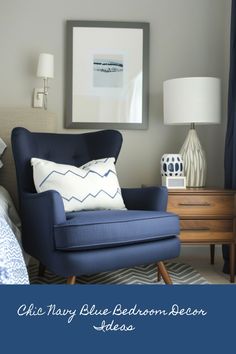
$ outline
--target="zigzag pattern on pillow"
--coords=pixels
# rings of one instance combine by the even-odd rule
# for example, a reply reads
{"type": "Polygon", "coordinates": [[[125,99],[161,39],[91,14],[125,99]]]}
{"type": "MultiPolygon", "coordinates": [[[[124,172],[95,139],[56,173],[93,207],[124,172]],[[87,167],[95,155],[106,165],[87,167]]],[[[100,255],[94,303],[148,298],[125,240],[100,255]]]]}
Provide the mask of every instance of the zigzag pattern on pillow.
{"type": "Polygon", "coordinates": [[[122,195],[121,194],[120,188],[118,188],[114,195],[110,195],[110,194],[103,190],[98,191],[97,194],[94,195],[90,193],[88,194],[82,199],[81,200],[77,198],[74,196],[70,197],[72,198],[67,199],[67,198],[62,196],[62,199],[64,199],[69,202],[73,199],[77,200],[78,202],[82,203],[89,197],[96,198],[100,193],[104,193],[110,197],[110,198],[114,199],[117,195],[118,194],[122,195]]]}
{"type": "Polygon", "coordinates": [[[54,173],[57,174],[64,176],[68,174],[69,173],[73,174],[79,177],[84,179],[85,178],[89,175],[87,174],[93,173],[97,175],[102,178],[106,177],[111,173],[116,174],[115,172],[109,169],[106,173],[102,175],[95,171],[91,170],[87,171],[84,176],[74,172],[69,169],[64,173],[54,170],[49,173],[40,184],[39,187],[41,187],[45,181],[46,182],[50,177],[50,176],[54,174],[54,173]]]}
{"type": "Polygon", "coordinates": [[[91,161],[80,167],[59,164],[49,161],[35,158],[31,158],[31,163],[33,167],[33,174],[36,191],[41,192],[48,190],[56,190],[61,194],[66,212],[67,211],[90,210],[103,209],[126,209],[123,201],[114,163],[115,162],[115,158],[109,158],[91,161]]]}

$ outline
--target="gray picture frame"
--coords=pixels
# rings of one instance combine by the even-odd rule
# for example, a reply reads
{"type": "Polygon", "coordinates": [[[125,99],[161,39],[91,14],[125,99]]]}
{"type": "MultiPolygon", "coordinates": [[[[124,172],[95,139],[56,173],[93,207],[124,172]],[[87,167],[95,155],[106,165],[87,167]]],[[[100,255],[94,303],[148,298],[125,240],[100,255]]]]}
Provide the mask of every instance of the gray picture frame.
{"type": "Polygon", "coordinates": [[[76,21],[68,20],[66,23],[66,84],[65,97],[66,101],[65,108],[65,128],[72,129],[120,129],[124,130],[129,129],[148,129],[149,95],[149,34],[150,28],[149,23],[143,22],[124,22],[102,21],[76,21]],[[108,30],[112,28],[123,29],[138,29],[142,30],[142,49],[140,50],[142,54],[142,84],[139,86],[142,86],[142,101],[140,105],[142,111],[140,115],[142,115],[141,121],[137,123],[135,122],[130,123],[120,122],[102,122],[96,121],[96,116],[92,122],[83,121],[83,117],[79,118],[79,121],[73,121],[73,83],[75,79],[73,68],[74,64],[73,59],[74,46],[73,41],[73,33],[75,27],[94,28],[103,28],[108,30]]]}

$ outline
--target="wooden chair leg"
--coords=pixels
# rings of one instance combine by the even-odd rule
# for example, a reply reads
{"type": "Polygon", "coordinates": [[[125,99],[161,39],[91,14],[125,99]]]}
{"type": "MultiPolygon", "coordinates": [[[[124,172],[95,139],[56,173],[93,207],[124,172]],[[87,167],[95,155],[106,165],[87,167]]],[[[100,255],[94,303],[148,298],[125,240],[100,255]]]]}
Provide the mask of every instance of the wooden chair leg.
{"type": "Polygon", "coordinates": [[[71,276],[67,278],[67,284],[74,285],[76,282],[76,276],[71,276]]]}
{"type": "Polygon", "coordinates": [[[169,284],[169,285],[173,284],[171,279],[169,275],[163,262],[161,261],[162,262],[158,262],[158,269],[165,283],[165,284],[169,284]]]}
{"type": "Polygon", "coordinates": [[[42,263],[39,263],[38,275],[39,277],[43,277],[45,272],[46,268],[42,263]]]}
{"type": "Polygon", "coordinates": [[[215,255],[215,244],[210,244],[210,261],[211,265],[214,265],[215,255]]]}

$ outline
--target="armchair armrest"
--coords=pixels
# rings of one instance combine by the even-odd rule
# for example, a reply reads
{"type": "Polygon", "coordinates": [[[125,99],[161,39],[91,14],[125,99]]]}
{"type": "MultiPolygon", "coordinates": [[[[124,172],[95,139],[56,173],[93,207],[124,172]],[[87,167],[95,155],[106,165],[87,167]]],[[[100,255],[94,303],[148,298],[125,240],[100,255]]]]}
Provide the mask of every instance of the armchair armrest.
{"type": "MultiPolygon", "coordinates": [[[[24,211],[25,208],[29,209],[33,209],[37,214],[40,219],[40,217],[44,218],[46,209],[46,214],[52,218],[53,224],[59,224],[65,222],[66,220],[65,212],[63,202],[61,196],[58,192],[53,190],[50,190],[45,192],[39,193],[23,193],[21,202],[21,206],[24,211]]],[[[28,209],[27,212],[31,212],[28,209]]]]}
{"type": "Polygon", "coordinates": [[[168,198],[168,191],[166,187],[148,187],[144,188],[122,188],[121,190],[123,199],[127,209],[138,210],[147,210],[162,211],[166,211],[168,198]]]}
{"type": "Polygon", "coordinates": [[[23,241],[23,246],[26,252],[43,262],[44,258],[47,258],[50,253],[55,250],[54,243],[54,225],[62,223],[66,221],[66,217],[62,199],[59,193],[53,190],[52,190],[40,193],[24,193],[22,194],[20,207],[22,223],[23,241]]]}

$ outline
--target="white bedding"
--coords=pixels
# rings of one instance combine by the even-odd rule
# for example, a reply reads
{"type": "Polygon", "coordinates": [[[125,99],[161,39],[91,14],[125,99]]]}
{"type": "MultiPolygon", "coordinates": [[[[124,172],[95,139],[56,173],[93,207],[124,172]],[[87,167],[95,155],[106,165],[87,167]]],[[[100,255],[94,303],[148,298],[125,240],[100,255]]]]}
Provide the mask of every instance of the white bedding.
{"type": "Polygon", "coordinates": [[[21,247],[21,243],[20,220],[16,210],[9,194],[4,187],[0,186],[0,284],[28,284],[29,282],[27,270],[25,261],[28,262],[28,256],[25,254],[23,255],[21,247]]]}

